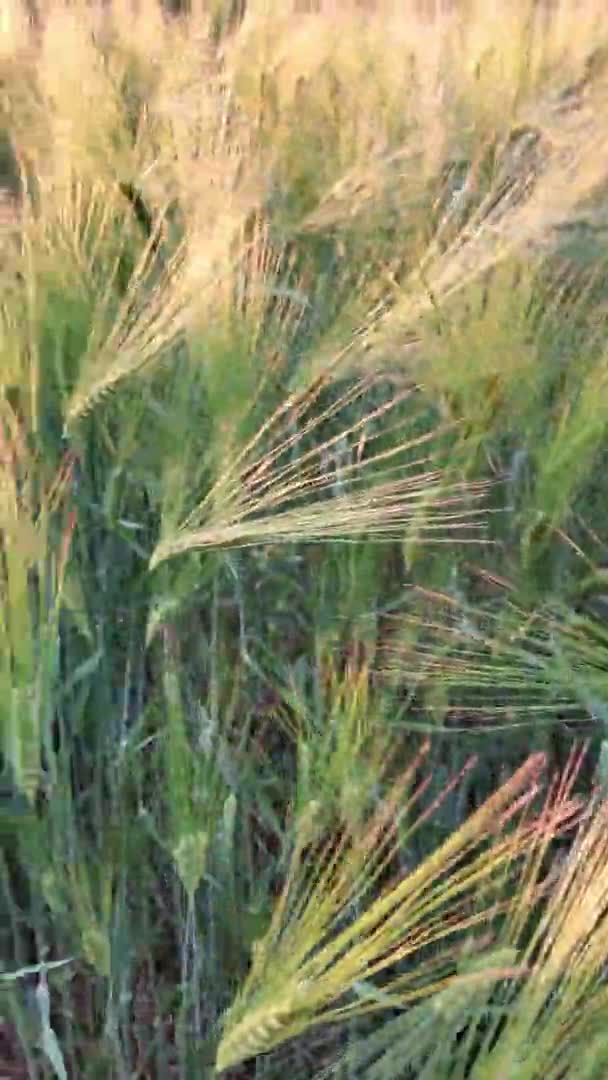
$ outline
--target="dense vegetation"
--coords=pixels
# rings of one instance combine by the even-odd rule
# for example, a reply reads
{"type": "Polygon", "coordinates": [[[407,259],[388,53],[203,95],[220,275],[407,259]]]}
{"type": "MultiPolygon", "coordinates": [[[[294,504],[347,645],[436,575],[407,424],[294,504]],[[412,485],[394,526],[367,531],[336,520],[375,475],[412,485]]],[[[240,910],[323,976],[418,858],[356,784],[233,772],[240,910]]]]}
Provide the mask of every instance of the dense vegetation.
{"type": "Polygon", "coordinates": [[[0,1077],[135,1078],[225,1077],[306,1080],[603,1080],[608,1074],[608,600],[606,440],[608,424],[608,29],[603,0],[506,0],[382,5],[261,3],[160,6],[153,0],[2,0],[0,11],[0,829],[0,1077]]]}

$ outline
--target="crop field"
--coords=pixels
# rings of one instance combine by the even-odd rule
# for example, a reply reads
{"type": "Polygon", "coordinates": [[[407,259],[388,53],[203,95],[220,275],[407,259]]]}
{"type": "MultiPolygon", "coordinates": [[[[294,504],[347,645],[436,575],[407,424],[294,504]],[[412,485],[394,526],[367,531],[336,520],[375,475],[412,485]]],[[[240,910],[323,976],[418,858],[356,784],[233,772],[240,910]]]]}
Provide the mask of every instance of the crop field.
{"type": "Polygon", "coordinates": [[[0,1080],[592,1080],[608,1078],[608,11],[605,0],[68,0],[0,0],[0,1080]]]}

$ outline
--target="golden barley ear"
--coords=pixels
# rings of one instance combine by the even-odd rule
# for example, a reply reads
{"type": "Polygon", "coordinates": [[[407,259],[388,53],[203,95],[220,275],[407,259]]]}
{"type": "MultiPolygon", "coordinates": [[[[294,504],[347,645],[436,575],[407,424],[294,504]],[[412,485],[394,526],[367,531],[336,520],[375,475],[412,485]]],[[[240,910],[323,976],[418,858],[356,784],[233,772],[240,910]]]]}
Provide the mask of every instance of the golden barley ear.
{"type": "Polygon", "coordinates": [[[103,326],[105,313],[101,302],[97,323],[91,333],[88,354],[83,359],[81,377],[70,398],[66,411],[65,428],[67,433],[103,399],[122,382],[158,361],[182,340],[188,318],[188,297],[183,285],[185,245],[180,246],[159,273],[153,257],[159,241],[160,222],[157,224],[149,238],[134,272],[114,325],[106,333],[103,326]]]}
{"type": "MultiPolygon", "coordinates": [[[[439,447],[450,431],[448,426],[419,435],[414,428],[418,394],[417,388],[396,388],[388,381],[370,374],[337,391],[327,373],[313,381],[304,393],[289,395],[246,444],[222,464],[222,471],[211,490],[173,534],[162,538],[152,554],[151,569],[169,558],[197,549],[270,543],[315,542],[332,539],[400,536],[409,529],[422,543],[479,542],[483,527],[483,511],[479,505],[490,485],[448,477],[438,465],[439,447]],[[340,424],[338,433],[327,437],[326,424],[340,424]],[[376,405],[372,395],[382,389],[384,399],[376,405]],[[321,436],[318,442],[310,448],[310,435],[321,436]],[[388,446],[382,445],[383,436],[390,439],[388,446]],[[360,414],[353,419],[353,406],[360,414]],[[369,394],[373,404],[365,404],[369,394]]],[[[340,356],[334,366],[339,370],[340,356]]]]}
{"type": "MultiPolygon", "coordinates": [[[[402,1008],[477,978],[516,980],[525,973],[521,965],[510,963],[498,973],[494,962],[485,973],[458,973],[458,936],[509,913],[504,890],[516,888],[523,868],[543,852],[550,838],[573,823],[579,807],[572,795],[574,768],[553,788],[540,814],[530,813],[545,763],[544,755],[534,755],[435,851],[402,878],[383,888],[378,884],[404,840],[395,834],[398,821],[408,834],[437,807],[441,799],[434,799],[426,810],[417,809],[428,783],[415,780],[425,747],[404,775],[392,786],[383,805],[363,827],[346,828],[312,859],[303,857],[311,823],[299,835],[284,889],[277,903],[267,936],[254,949],[251,968],[236,1002],[227,1013],[217,1055],[217,1068],[222,1070],[256,1054],[265,1053],[316,1024],[335,1023],[394,1004],[402,1008]],[[409,965],[398,969],[375,995],[374,977],[409,959],[409,965]],[[363,983],[372,994],[347,996],[363,983]]],[[[443,798],[452,790],[458,777],[444,789],[443,798]]]]}

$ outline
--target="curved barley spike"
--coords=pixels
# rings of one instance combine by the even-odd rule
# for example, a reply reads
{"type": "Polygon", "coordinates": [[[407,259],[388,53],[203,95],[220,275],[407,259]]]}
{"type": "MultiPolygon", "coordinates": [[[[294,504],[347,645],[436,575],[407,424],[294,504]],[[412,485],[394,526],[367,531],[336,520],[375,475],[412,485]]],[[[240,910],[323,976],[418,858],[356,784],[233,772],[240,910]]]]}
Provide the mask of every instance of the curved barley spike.
{"type": "Polygon", "coordinates": [[[417,434],[411,410],[415,406],[417,391],[409,386],[403,391],[367,376],[337,393],[322,380],[312,383],[308,391],[295,400],[295,416],[284,401],[262,425],[246,446],[228,459],[207,495],[174,532],[160,541],[152,555],[150,567],[191,550],[270,543],[315,542],[326,540],[353,540],[367,535],[383,539],[408,531],[423,543],[483,543],[484,510],[480,505],[491,484],[466,482],[447,475],[438,464],[438,449],[454,425],[417,434]],[[353,418],[353,407],[358,408],[368,392],[383,389],[384,398],[367,406],[353,418]],[[326,425],[337,421],[339,432],[328,436],[326,425]],[[311,436],[317,437],[311,448],[311,436]]]}
{"type": "Polygon", "coordinates": [[[216,1070],[223,1071],[236,1065],[241,1061],[267,1053],[277,1046],[296,1035],[307,1026],[309,1019],[294,1011],[292,1002],[289,998],[283,1005],[264,1005],[244,1015],[241,1021],[231,1026],[229,1013],[226,1019],[226,1032],[219,1045],[216,1060],[216,1070]]]}
{"type": "MultiPolygon", "coordinates": [[[[344,825],[338,838],[328,841],[314,858],[303,860],[297,845],[284,888],[275,909],[270,930],[253,954],[251,968],[237,1000],[227,1015],[215,1065],[220,1071],[256,1055],[265,1053],[316,1024],[333,1023],[386,1006],[387,1000],[403,1008],[459,985],[469,977],[458,972],[458,936],[509,913],[505,892],[525,878],[525,870],[544,849],[550,838],[574,824],[579,806],[572,796],[572,782],[578,766],[574,760],[562,782],[554,785],[540,814],[530,813],[545,763],[544,754],[534,754],[436,850],[397,882],[375,890],[382,874],[390,868],[399,840],[394,836],[397,821],[409,834],[438,807],[437,798],[425,810],[416,809],[425,783],[417,783],[410,770],[394,784],[386,800],[388,812],[381,822],[374,817],[361,827],[344,825]],[[406,960],[410,961],[384,985],[382,994],[349,1001],[346,996],[363,983],[373,988],[373,978],[406,960]]],[[[484,973],[492,979],[512,980],[526,974],[521,965],[510,963],[498,972],[494,961],[484,973]]],[[[527,889],[526,895],[532,904],[535,890],[527,889]]]]}
{"type": "Polygon", "coordinates": [[[92,410],[96,404],[120,383],[158,360],[181,341],[187,323],[188,311],[188,297],[183,281],[186,245],[182,245],[163,269],[158,281],[154,280],[156,269],[151,259],[157,239],[157,229],[149,239],[134,270],[117,318],[109,333],[103,333],[103,304],[97,314],[99,324],[91,338],[89,353],[83,360],[81,377],[67,405],[65,420],[65,432],[70,432],[79,420],[92,410]]]}

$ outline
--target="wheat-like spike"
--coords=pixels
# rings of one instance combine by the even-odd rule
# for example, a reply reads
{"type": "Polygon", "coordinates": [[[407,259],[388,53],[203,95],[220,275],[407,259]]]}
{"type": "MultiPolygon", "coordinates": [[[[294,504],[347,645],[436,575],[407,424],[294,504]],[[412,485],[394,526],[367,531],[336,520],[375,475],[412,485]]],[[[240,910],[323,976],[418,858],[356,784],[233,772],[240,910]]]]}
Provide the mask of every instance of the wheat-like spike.
{"type": "MultiPolygon", "coordinates": [[[[362,876],[372,881],[389,865],[393,846],[377,839],[377,823],[372,822],[363,834],[351,835],[348,844],[342,836],[334,847],[328,845],[311,867],[296,860],[274,914],[271,932],[254,953],[251,968],[238,1000],[228,1014],[218,1054],[218,1069],[268,1050],[317,1023],[331,1023],[381,1006],[378,1002],[343,1002],[344,995],[362,980],[369,980],[404,959],[411,959],[431,944],[440,949],[396,977],[385,989],[394,990],[403,1006],[430,995],[454,983],[452,937],[456,931],[464,932],[507,912],[511,903],[495,893],[517,872],[517,866],[560,829],[570,827],[578,808],[568,781],[556,788],[539,817],[527,816],[546,759],[539,753],[532,756],[498,791],[436,850],[404,878],[371,898],[362,876]],[[365,909],[344,926],[344,914],[352,911],[355,898],[365,909]],[[521,820],[517,829],[504,830],[515,816],[521,820]],[[472,899],[481,892],[488,895],[481,907],[472,899]]],[[[437,806],[437,799],[417,818],[422,821],[437,806]]],[[[503,973],[505,978],[515,977],[515,970],[503,973]]]]}
{"type": "Polygon", "coordinates": [[[230,1012],[226,1018],[226,1033],[219,1045],[216,1058],[216,1070],[223,1071],[232,1067],[242,1061],[266,1053],[295,1035],[306,1025],[306,1021],[294,1011],[292,1000],[288,999],[285,1003],[278,1005],[263,1005],[245,1014],[242,1020],[232,1026],[230,1012]]]}
{"type": "MultiPolygon", "coordinates": [[[[323,429],[326,421],[335,420],[379,380],[373,377],[357,381],[328,404],[319,399],[327,381],[318,379],[287,408],[284,402],[243,449],[235,453],[204,500],[189,515],[173,536],[163,538],[152,555],[151,566],[184,552],[198,548],[264,543],[351,539],[365,534],[386,538],[413,527],[424,542],[442,542],[467,528],[478,535],[483,511],[478,505],[489,487],[488,483],[447,482],[443,473],[435,467],[433,451],[426,448],[446,434],[448,428],[411,435],[411,418],[404,418],[398,409],[415,395],[411,387],[394,393],[391,400],[366,408],[364,416],[346,420],[338,434],[327,436],[323,429]],[[348,457],[344,464],[335,464],[341,446],[347,446],[348,457]],[[313,447],[307,445],[308,436],[321,435],[313,447]],[[377,444],[383,437],[391,438],[387,448],[377,444]]],[[[458,535],[463,543],[472,536],[458,535]]]]}
{"type": "MultiPolygon", "coordinates": [[[[67,407],[65,425],[67,432],[106,395],[115,389],[118,384],[155,361],[180,339],[186,325],[188,307],[187,298],[180,284],[180,276],[185,248],[181,247],[160,280],[149,294],[139,297],[136,292],[143,286],[131,284],[121,312],[108,338],[99,346],[91,339],[91,355],[83,360],[83,375],[67,407]],[[135,304],[138,310],[132,312],[135,304]]],[[[147,262],[148,247],[142,257],[142,264],[147,262]]],[[[135,272],[136,278],[145,273],[142,269],[135,272]]],[[[145,270],[150,273],[152,269],[148,265],[145,270]]]]}
{"type": "MultiPolygon", "coordinates": [[[[373,536],[379,539],[402,535],[406,526],[415,524],[421,540],[426,544],[455,543],[481,543],[480,535],[455,537],[453,533],[464,529],[478,531],[483,527],[482,509],[466,509],[451,514],[435,512],[431,507],[420,520],[416,520],[416,502],[404,483],[376,487],[368,492],[314,503],[298,511],[287,511],[258,519],[234,520],[185,533],[158,545],[150,561],[151,569],[168,559],[195,549],[224,547],[232,545],[243,547],[266,543],[290,543],[356,539],[362,536],[373,536]],[[452,535],[436,535],[448,532],[452,535]]],[[[429,485],[425,494],[429,498],[440,493],[441,485],[429,485]]]]}
{"type": "Polygon", "coordinates": [[[388,675],[406,672],[411,685],[424,687],[439,682],[450,691],[450,714],[453,720],[460,713],[471,721],[484,721],[494,725],[505,716],[512,727],[536,724],[545,718],[552,724],[557,707],[574,719],[588,717],[595,686],[599,689],[604,676],[604,641],[593,637],[595,619],[578,621],[566,607],[546,604],[535,610],[520,609],[509,601],[496,611],[473,608],[449,596],[414,589],[414,594],[424,601],[426,611],[402,615],[395,619],[395,636],[385,648],[383,666],[388,675]],[[484,690],[483,704],[477,704],[470,694],[484,690]],[[506,689],[510,692],[508,703],[500,700],[506,689]],[[428,610],[429,602],[438,609],[434,616],[428,610]],[[581,693],[581,678],[587,688],[587,696],[581,693]]]}

